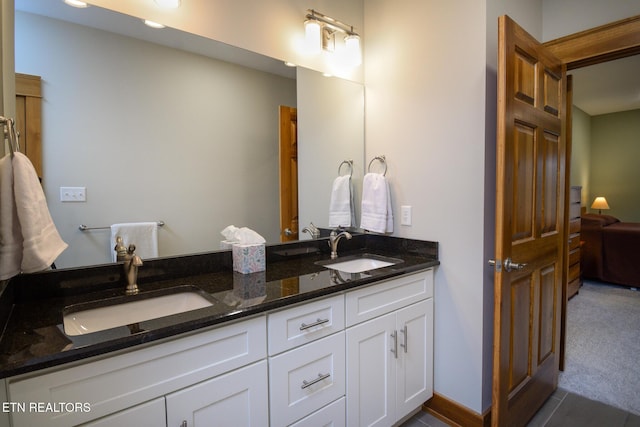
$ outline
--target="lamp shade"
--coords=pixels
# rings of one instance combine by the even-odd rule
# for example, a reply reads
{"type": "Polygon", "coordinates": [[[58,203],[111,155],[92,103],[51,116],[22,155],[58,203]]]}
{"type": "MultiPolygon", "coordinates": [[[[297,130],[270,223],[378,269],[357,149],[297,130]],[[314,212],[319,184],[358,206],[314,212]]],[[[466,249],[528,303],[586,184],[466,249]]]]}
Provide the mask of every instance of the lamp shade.
{"type": "Polygon", "coordinates": [[[316,54],[321,52],[322,46],[321,31],[321,27],[320,22],[314,19],[308,19],[304,22],[305,32],[305,46],[308,53],[312,54],[316,54]]]}
{"type": "Polygon", "coordinates": [[[360,47],[360,37],[356,34],[351,34],[345,37],[345,47],[347,56],[349,63],[353,66],[357,66],[362,63],[362,59],[360,47]]]}
{"type": "Polygon", "coordinates": [[[600,210],[605,209],[610,209],[605,197],[599,196],[600,197],[596,197],[592,205],[591,204],[591,209],[596,209],[600,210]]]}

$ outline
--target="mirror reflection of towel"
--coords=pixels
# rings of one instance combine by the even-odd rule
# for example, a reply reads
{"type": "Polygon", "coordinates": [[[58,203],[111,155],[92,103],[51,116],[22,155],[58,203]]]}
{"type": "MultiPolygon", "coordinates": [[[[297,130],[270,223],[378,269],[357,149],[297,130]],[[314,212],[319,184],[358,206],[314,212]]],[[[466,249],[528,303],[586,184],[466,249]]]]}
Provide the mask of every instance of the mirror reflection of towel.
{"type": "Polygon", "coordinates": [[[61,238],[50,215],[45,197],[39,179],[31,162],[23,153],[16,152],[13,157],[9,154],[0,160],[0,280],[8,279],[20,273],[32,273],[48,269],[56,259],[68,246],[61,238]]]}
{"type": "Polygon", "coordinates": [[[367,173],[364,177],[363,181],[362,204],[361,223],[360,227],[364,230],[381,233],[389,233],[393,232],[393,218],[389,185],[384,175],[377,173],[367,173]]]}
{"type": "Polygon", "coordinates": [[[115,262],[117,254],[114,250],[116,238],[116,236],[122,237],[124,245],[128,248],[129,244],[134,244],[136,247],[135,253],[143,259],[154,258],[158,258],[158,240],[157,236],[158,222],[138,222],[136,223],[121,223],[111,225],[111,229],[110,252],[112,256],[112,261],[115,262]]]}
{"type": "Polygon", "coordinates": [[[329,227],[350,227],[354,225],[355,219],[352,185],[350,175],[345,175],[343,176],[339,176],[334,180],[331,194],[329,212],[329,227]]]}

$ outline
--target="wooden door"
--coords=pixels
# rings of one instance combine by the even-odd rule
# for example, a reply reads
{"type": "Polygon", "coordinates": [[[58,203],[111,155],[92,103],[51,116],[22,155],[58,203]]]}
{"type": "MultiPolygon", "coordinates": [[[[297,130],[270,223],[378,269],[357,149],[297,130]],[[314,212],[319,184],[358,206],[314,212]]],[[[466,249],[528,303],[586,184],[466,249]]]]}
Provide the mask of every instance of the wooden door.
{"type": "Polygon", "coordinates": [[[16,129],[19,135],[20,151],[27,156],[32,163],[37,173],[38,177],[42,178],[42,146],[41,123],[41,77],[16,73],[16,129]]]}
{"type": "Polygon", "coordinates": [[[566,79],[566,66],[507,16],[499,18],[498,95],[495,277],[493,391],[492,422],[493,426],[524,425],[557,387],[560,340],[560,328],[564,246],[565,162],[566,150],[564,134],[566,79]]]}
{"type": "Polygon", "coordinates": [[[285,242],[298,239],[298,191],[297,168],[297,112],[296,108],[284,106],[280,106],[280,216],[281,241],[285,242]]]}

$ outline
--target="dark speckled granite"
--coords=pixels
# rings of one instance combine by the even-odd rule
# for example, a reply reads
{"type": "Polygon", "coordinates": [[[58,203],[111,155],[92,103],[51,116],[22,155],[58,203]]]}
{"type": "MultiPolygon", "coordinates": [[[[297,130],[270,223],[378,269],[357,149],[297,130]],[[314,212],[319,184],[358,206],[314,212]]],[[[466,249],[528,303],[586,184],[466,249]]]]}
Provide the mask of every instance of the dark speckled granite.
{"type": "Polygon", "coordinates": [[[86,308],[85,304],[106,305],[115,298],[124,299],[124,278],[121,265],[113,264],[76,269],[56,270],[35,274],[18,276],[10,281],[0,298],[0,321],[4,327],[0,342],[0,379],[122,349],[271,310],[307,300],[438,265],[438,243],[366,234],[340,241],[339,253],[342,258],[367,253],[403,259],[399,264],[359,274],[337,274],[316,263],[330,258],[327,238],[267,246],[267,271],[245,275],[233,271],[230,251],[224,251],[162,259],[146,260],[139,271],[138,282],[141,297],[153,292],[161,292],[181,286],[190,286],[202,291],[214,304],[210,307],[79,336],[65,335],[63,328],[63,312],[71,306],[79,305],[76,309],[86,308]]]}

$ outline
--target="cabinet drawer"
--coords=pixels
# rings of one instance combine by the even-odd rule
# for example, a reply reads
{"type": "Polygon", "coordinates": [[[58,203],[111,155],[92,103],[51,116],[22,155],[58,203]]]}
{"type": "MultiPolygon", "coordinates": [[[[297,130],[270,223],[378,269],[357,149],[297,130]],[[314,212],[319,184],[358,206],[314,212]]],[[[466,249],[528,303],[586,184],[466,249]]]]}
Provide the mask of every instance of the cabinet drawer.
{"type": "Polygon", "coordinates": [[[580,264],[578,263],[570,266],[569,265],[568,281],[572,281],[580,278],[580,264]]]}
{"type": "Polygon", "coordinates": [[[344,295],[336,295],[336,296],[305,304],[268,315],[268,337],[269,355],[274,355],[284,351],[329,335],[344,329],[344,295]]]}
{"type": "Polygon", "coordinates": [[[569,247],[569,251],[571,251],[579,248],[580,244],[580,234],[569,235],[568,245],[569,247]]]}
{"type": "Polygon", "coordinates": [[[335,400],[345,395],[345,335],[343,331],[270,358],[269,363],[269,381],[270,411],[271,425],[276,426],[288,425],[308,415],[335,400]]]}
{"type": "Polygon", "coordinates": [[[433,269],[391,280],[364,288],[355,290],[347,293],[345,301],[346,323],[348,327],[356,324],[390,312],[416,302],[433,296],[433,269]]]}
{"type": "Polygon", "coordinates": [[[346,408],[345,397],[343,397],[338,400],[293,424],[289,427],[314,427],[321,426],[342,427],[346,427],[346,408]]]}
{"type": "Polygon", "coordinates": [[[581,220],[580,218],[576,218],[569,221],[569,234],[575,234],[580,232],[581,226],[581,220]]]}
{"type": "Polygon", "coordinates": [[[92,420],[125,409],[266,357],[266,318],[262,316],[132,351],[35,376],[14,377],[8,380],[10,400],[21,402],[85,402],[91,405],[91,412],[41,413],[13,413],[13,427],[43,425],[50,427],[74,425],[92,420]]]}
{"type": "Polygon", "coordinates": [[[573,250],[569,252],[569,260],[568,265],[571,266],[580,262],[580,250],[579,248],[573,250]]]}

